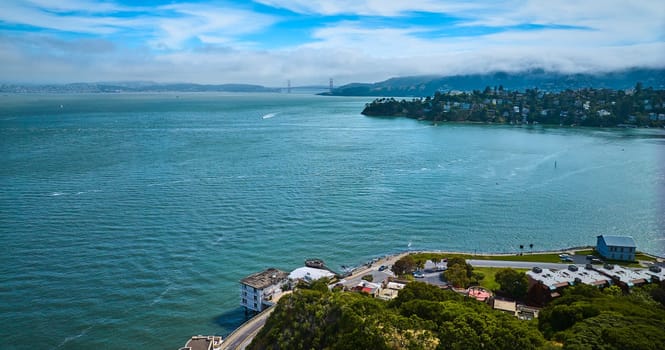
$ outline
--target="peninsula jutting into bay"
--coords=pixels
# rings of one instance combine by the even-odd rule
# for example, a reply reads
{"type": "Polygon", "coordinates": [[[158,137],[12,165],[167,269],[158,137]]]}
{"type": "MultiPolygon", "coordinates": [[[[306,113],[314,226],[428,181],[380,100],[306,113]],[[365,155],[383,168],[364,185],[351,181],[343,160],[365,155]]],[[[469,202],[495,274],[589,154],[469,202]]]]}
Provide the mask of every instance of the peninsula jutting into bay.
{"type": "Polygon", "coordinates": [[[637,83],[634,89],[625,90],[593,89],[567,90],[560,92],[549,92],[536,89],[528,89],[524,91],[509,91],[501,87],[487,87],[482,91],[463,92],[459,91],[438,92],[431,97],[400,101],[393,98],[379,98],[366,105],[361,114],[372,116],[399,116],[435,122],[447,121],[493,123],[526,124],[575,125],[598,127],[665,127],[665,90],[655,90],[651,88],[644,88],[641,83],[637,83]]]}

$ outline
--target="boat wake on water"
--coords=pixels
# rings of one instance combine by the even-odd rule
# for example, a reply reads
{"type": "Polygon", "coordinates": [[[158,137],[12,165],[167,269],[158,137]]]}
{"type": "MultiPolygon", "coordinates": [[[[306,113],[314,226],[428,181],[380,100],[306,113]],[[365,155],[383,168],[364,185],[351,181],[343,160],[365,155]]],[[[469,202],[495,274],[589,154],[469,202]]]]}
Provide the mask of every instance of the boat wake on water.
{"type": "Polygon", "coordinates": [[[262,119],[268,119],[272,118],[278,114],[276,113],[269,113],[264,115],[263,114],[262,119]]]}

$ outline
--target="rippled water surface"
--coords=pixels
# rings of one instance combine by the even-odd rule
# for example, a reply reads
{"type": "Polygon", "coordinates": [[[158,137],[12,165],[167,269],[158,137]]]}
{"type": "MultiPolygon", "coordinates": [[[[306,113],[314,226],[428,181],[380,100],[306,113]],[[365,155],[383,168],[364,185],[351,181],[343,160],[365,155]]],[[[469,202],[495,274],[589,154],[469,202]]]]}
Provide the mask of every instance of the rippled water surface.
{"type": "Polygon", "coordinates": [[[486,252],[517,252],[521,243],[539,250],[593,244],[597,234],[632,234],[641,250],[665,256],[665,133],[661,130],[612,130],[446,124],[437,126],[406,119],[368,118],[359,114],[368,98],[330,98],[300,95],[102,94],[98,95],[0,95],[0,217],[0,334],[4,348],[123,349],[139,346],[150,349],[178,348],[193,334],[226,334],[242,321],[237,280],[270,265],[286,270],[300,266],[306,257],[321,257],[332,267],[357,264],[377,255],[408,249],[435,249],[486,252]]]}

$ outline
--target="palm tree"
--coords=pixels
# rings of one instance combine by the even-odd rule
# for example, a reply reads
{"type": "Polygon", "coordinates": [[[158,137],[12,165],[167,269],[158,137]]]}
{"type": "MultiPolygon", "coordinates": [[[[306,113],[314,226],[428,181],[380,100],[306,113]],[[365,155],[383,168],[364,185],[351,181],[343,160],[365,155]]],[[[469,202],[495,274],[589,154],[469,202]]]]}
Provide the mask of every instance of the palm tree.
{"type": "Polygon", "coordinates": [[[532,243],[530,244],[529,245],[530,249],[533,254],[533,248],[534,244],[532,243]]]}
{"type": "MultiPolygon", "coordinates": [[[[522,252],[524,248],[524,245],[521,244],[519,247],[522,252]]],[[[520,255],[522,254],[521,252],[520,255]]]]}

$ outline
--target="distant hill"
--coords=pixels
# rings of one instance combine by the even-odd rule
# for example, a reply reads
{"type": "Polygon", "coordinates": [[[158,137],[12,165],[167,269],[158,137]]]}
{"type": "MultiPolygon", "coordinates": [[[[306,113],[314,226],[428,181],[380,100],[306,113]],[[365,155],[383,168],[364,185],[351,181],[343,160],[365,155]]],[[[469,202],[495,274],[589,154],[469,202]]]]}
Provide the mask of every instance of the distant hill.
{"type": "Polygon", "coordinates": [[[280,88],[270,88],[258,85],[242,84],[230,84],[212,85],[185,83],[172,83],[166,84],[150,82],[114,82],[110,83],[82,83],[60,84],[37,84],[33,85],[25,84],[0,84],[0,92],[5,93],[107,93],[130,92],[279,92],[280,88]]]}
{"type": "Polygon", "coordinates": [[[536,70],[518,73],[499,72],[483,74],[445,76],[414,76],[394,78],[376,83],[353,83],[333,89],[332,93],[323,93],[323,95],[348,96],[373,96],[402,97],[411,96],[418,97],[431,96],[437,91],[444,91],[457,90],[464,91],[481,90],[488,86],[502,86],[506,89],[515,90],[522,90],[533,88],[549,91],[562,91],[568,89],[594,88],[625,89],[634,87],[637,82],[641,82],[646,87],[652,87],[656,89],[665,89],[665,69],[630,69],[630,70],[596,74],[566,74],[536,70]]]}

